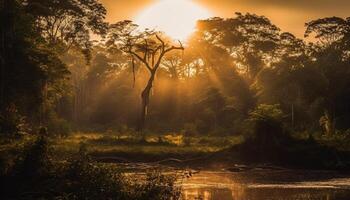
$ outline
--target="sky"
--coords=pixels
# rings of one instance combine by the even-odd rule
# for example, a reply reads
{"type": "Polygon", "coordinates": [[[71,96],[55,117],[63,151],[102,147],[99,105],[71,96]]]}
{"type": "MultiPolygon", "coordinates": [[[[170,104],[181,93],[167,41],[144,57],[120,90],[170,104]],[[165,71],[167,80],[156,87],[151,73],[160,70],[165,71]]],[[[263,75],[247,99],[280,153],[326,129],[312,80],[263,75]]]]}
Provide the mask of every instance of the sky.
{"type": "MultiPolygon", "coordinates": [[[[305,30],[304,23],[317,18],[334,16],[345,17],[350,17],[350,0],[192,0],[195,2],[210,11],[214,16],[227,18],[229,17],[233,17],[235,12],[247,13],[246,12],[267,16],[270,20],[284,31],[290,32],[301,38],[305,30]]],[[[142,10],[160,0],[100,0],[105,6],[108,12],[107,17],[107,21],[111,22],[111,23],[127,19],[133,20],[142,10]]]]}

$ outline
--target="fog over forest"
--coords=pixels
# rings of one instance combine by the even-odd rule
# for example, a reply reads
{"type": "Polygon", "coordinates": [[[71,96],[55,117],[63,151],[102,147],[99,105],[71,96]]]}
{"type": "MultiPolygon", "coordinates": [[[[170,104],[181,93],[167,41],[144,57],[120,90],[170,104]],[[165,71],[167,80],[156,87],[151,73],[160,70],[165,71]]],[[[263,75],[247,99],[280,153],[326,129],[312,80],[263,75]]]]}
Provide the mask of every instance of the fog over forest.
{"type": "MultiPolygon", "coordinates": [[[[162,31],[128,20],[106,21],[107,10],[99,0],[0,0],[0,61],[1,65],[0,98],[0,186],[0,199],[193,199],[183,180],[191,181],[194,174],[207,170],[235,173],[259,168],[265,170],[295,169],[347,171],[350,165],[350,18],[327,16],[305,22],[304,37],[297,37],[275,25],[269,18],[257,14],[235,12],[230,18],[212,17],[193,21],[194,26],[173,22],[162,31]],[[128,173],[142,176],[129,178],[128,173]],[[175,36],[184,37],[179,40],[175,36]]],[[[196,19],[207,14],[196,4],[181,0],[183,7],[194,12],[187,16],[179,11],[178,19],[192,17],[196,19]]],[[[330,199],[345,199],[350,197],[350,178],[343,193],[332,192],[330,199]]],[[[154,6],[155,11],[160,10],[159,15],[167,15],[166,7],[154,6]]],[[[255,194],[244,190],[240,198],[245,199],[255,194]]],[[[171,5],[170,0],[164,0],[158,5],[171,5]]],[[[142,23],[151,20],[144,12],[142,23]]],[[[209,192],[212,196],[204,199],[222,199],[209,192]]],[[[250,199],[262,200],[257,194],[250,199]]],[[[251,175],[237,174],[243,179],[251,175]]],[[[306,175],[300,177],[306,181],[310,179],[306,175]]],[[[303,4],[297,4],[304,9],[309,8],[303,4]]],[[[326,175],[331,179],[339,175],[326,175]]],[[[285,176],[273,175],[280,178],[285,176]]]]}

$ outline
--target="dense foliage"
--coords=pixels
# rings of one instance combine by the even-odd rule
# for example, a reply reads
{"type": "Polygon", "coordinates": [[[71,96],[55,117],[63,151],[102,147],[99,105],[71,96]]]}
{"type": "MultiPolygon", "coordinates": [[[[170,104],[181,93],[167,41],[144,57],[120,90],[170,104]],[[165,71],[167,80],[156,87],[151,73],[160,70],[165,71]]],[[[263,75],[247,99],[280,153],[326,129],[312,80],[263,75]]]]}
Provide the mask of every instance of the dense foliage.
{"type": "Polygon", "coordinates": [[[35,131],[38,126],[46,126],[51,134],[66,134],[73,129],[118,130],[137,127],[141,110],[146,115],[145,129],[154,132],[181,132],[193,135],[199,134],[224,135],[237,134],[246,132],[249,117],[251,112],[262,105],[279,105],[283,116],[281,120],[283,127],[295,131],[321,132],[331,134],[349,129],[348,121],[350,117],[349,41],[350,27],[349,20],[335,17],[315,20],[306,24],[305,36],[313,38],[314,43],[310,43],[282,31],[265,17],[252,14],[236,13],[235,17],[226,19],[216,18],[199,21],[196,33],[188,40],[184,51],[165,51],[169,48],[181,49],[163,34],[151,31],[141,32],[129,21],[119,22],[108,27],[104,20],[106,9],[97,1],[16,1],[4,0],[1,6],[1,133],[9,133],[35,131]],[[90,38],[91,33],[107,36],[106,44],[102,41],[94,45],[90,38]]]}

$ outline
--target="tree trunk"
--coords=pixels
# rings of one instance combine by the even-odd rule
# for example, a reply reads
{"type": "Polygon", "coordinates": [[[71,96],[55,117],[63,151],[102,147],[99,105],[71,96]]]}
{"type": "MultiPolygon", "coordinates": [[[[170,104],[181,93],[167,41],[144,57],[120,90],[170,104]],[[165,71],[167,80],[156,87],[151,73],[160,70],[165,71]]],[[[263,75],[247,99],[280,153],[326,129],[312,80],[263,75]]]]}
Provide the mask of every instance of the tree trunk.
{"type": "Polygon", "coordinates": [[[327,119],[326,127],[327,133],[328,135],[332,135],[335,131],[334,119],[330,114],[329,112],[325,112],[325,115],[327,119]]]}
{"type": "Polygon", "coordinates": [[[324,117],[323,115],[320,120],[320,124],[323,129],[323,131],[324,131],[326,135],[332,135],[335,131],[335,125],[334,118],[330,115],[329,111],[326,110],[324,113],[324,117]]]}
{"type": "MultiPolygon", "coordinates": [[[[8,14],[8,13],[3,12],[1,17],[3,20],[1,20],[2,24],[1,25],[1,36],[0,63],[1,67],[0,76],[0,111],[2,111],[4,110],[6,106],[5,105],[5,75],[6,59],[7,56],[5,52],[7,52],[6,47],[6,37],[5,39],[6,32],[5,34],[6,25],[10,25],[5,23],[4,18],[5,20],[8,14]]],[[[1,5],[0,5],[4,11],[8,11],[10,6],[8,6],[8,2],[6,1],[1,1],[1,5]]]]}
{"type": "Polygon", "coordinates": [[[1,67],[0,76],[0,111],[4,110],[3,109],[4,104],[4,100],[5,82],[5,54],[4,56],[5,48],[5,44],[4,46],[5,41],[4,34],[5,34],[3,30],[1,36],[1,48],[0,63],[1,67]]]}
{"type": "Polygon", "coordinates": [[[153,86],[153,83],[155,76],[156,71],[155,70],[151,72],[150,80],[149,78],[147,85],[143,91],[141,95],[141,114],[138,126],[138,131],[142,132],[144,128],[146,117],[148,110],[150,95],[151,90],[153,86]]]}

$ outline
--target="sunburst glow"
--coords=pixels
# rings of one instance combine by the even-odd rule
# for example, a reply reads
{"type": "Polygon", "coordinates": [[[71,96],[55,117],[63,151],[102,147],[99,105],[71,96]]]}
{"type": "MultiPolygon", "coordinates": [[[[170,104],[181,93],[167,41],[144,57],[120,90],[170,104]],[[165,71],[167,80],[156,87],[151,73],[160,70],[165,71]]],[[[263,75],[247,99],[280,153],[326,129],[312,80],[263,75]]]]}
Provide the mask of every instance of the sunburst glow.
{"type": "Polygon", "coordinates": [[[174,39],[184,40],[195,31],[196,20],[202,19],[209,18],[211,15],[209,11],[194,2],[190,0],[160,0],[144,10],[135,18],[135,22],[143,28],[147,28],[156,29],[164,32],[168,35],[174,39]]]}

